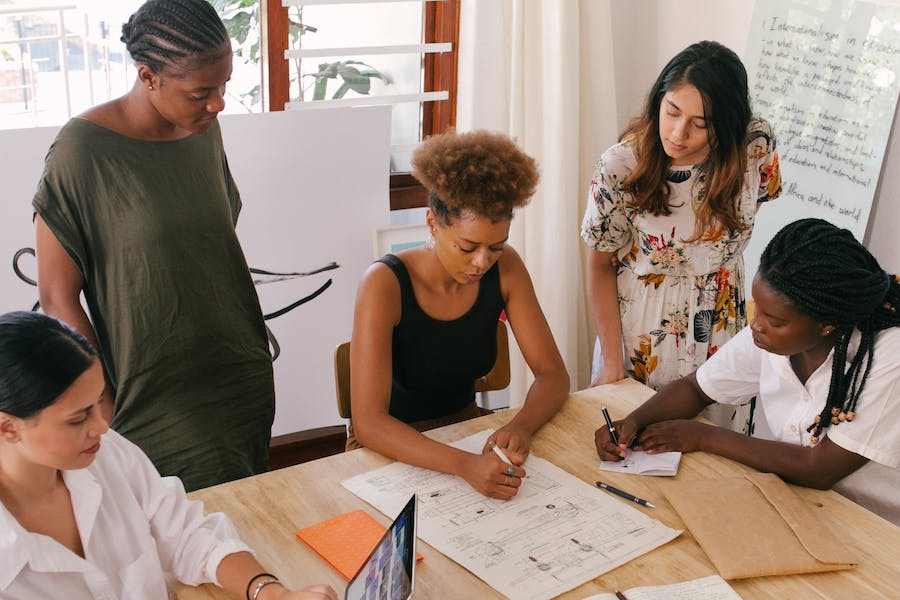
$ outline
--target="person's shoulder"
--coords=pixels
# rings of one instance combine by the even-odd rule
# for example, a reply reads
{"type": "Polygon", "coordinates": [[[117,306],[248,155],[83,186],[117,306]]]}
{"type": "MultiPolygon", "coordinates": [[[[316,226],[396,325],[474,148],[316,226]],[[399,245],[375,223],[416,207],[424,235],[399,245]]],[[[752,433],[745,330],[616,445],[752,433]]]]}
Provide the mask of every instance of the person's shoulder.
{"type": "Polygon", "coordinates": [[[752,115],[747,131],[748,145],[753,146],[755,141],[757,143],[761,140],[768,144],[774,144],[775,135],[771,124],[764,118],[758,115],[752,115]]]}
{"type": "Polygon", "coordinates": [[[768,121],[758,115],[754,115],[751,119],[748,129],[747,140],[748,140],[747,153],[748,157],[751,161],[756,160],[765,160],[776,150],[776,142],[775,135],[771,126],[768,121]]]}
{"type": "Polygon", "coordinates": [[[385,263],[390,262],[398,262],[405,268],[404,262],[391,253],[372,263],[371,263],[364,273],[360,281],[359,288],[360,297],[370,294],[375,294],[381,296],[386,293],[399,293],[399,279],[393,268],[385,263]]]}
{"type": "Polygon", "coordinates": [[[626,137],[626,139],[608,148],[601,156],[598,162],[598,168],[611,172],[616,173],[633,170],[636,163],[636,158],[634,150],[634,144],[632,139],[626,137]]]}
{"type": "Polygon", "coordinates": [[[94,147],[99,127],[90,121],[80,116],[72,118],[61,127],[51,147],[50,154],[60,155],[65,154],[66,159],[76,159],[83,153],[89,152],[94,147]]]}
{"type": "Polygon", "coordinates": [[[507,244],[497,262],[497,267],[499,271],[501,285],[505,285],[511,282],[515,282],[523,277],[530,278],[530,276],[523,260],[515,248],[507,244]]]}

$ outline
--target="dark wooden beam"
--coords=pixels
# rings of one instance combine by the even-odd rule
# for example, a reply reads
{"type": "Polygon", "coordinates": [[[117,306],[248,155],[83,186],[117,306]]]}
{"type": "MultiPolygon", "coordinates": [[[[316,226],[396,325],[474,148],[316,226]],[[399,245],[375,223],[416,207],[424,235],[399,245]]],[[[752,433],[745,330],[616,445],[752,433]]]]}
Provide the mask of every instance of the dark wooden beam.
{"type": "Polygon", "coordinates": [[[307,430],[273,437],[270,444],[269,457],[269,469],[273,470],[340,453],[345,450],[346,437],[346,428],[342,426],[332,426],[307,430]]]}
{"type": "Polygon", "coordinates": [[[289,28],[288,9],[282,6],[281,0],[266,0],[266,47],[267,51],[266,58],[268,77],[268,97],[269,111],[283,111],[286,103],[290,101],[290,84],[289,63],[284,58],[284,52],[289,46],[289,28]]]}

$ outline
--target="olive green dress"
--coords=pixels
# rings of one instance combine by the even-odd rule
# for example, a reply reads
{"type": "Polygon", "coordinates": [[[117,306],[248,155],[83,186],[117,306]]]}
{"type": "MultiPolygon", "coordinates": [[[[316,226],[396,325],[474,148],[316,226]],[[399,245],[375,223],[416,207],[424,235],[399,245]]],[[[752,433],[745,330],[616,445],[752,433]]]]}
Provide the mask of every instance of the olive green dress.
{"type": "Polygon", "coordinates": [[[79,117],[65,124],[49,151],[33,206],[84,275],[84,294],[107,372],[117,392],[113,428],[141,447],[163,475],[178,475],[189,491],[265,471],[274,412],[274,380],[264,323],[253,283],[234,228],[242,204],[227,164],[218,121],[206,132],[175,141],[153,142],[131,139],[79,117]]]}

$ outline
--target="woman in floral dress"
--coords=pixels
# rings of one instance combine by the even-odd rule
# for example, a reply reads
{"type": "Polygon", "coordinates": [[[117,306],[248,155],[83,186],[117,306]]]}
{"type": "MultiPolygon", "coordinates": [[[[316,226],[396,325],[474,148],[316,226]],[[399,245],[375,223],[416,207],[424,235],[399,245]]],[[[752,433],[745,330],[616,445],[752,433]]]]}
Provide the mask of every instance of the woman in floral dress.
{"type": "MultiPolygon", "coordinates": [[[[781,194],[781,182],[774,136],[768,122],[751,114],[746,72],[737,55],[719,43],[706,41],[691,45],[668,62],[651,89],[641,115],[632,122],[622,141],[602,154],[593,176],[580,236],[589,246],[587,282],[590,307],[598,337],[592,373],[592,386],[607,383],[629,376],[656,389],[693,371],[746,324],[742,252],[749,241],[758,205],[781,194]]],[[[729,407],[727,413],[706,415],[719,424],[738,430],[745,429],[747,412],[729,407]]]]}

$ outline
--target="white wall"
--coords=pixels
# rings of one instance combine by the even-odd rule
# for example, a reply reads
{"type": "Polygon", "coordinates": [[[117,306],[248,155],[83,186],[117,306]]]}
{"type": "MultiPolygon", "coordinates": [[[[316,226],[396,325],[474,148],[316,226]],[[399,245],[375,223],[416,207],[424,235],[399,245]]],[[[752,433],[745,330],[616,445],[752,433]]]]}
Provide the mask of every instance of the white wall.
{"type": "MultiPolygon", "coordinates": [[[[614,33],[616,76],[612,86],[618,101],[617,121],[621,130],[640,109],[645,94],[666,62],[679,51],[694,42],[706,39],[718,41],[732,49],[743,59],[749,34],[755,3],[732,0],[634,0],[630,2],[613,2],[614,33]]],[[[900,133],[896,117],[891,137],[886,150],[883,169],[864,243],[890,273],[900,271],[900,236],[895,235],[900,222],[900,133]]]]}
{"type": "MultiPolygon", "coordinates": [[[[363,272],[372,261],[372,231],[389,225],[388,179],[390,118],[389,107],[360,107],[220,117],[229,164],[244,201],[237,229],[249,266],[274,271],[303,273],[336,260],[341,268],[313,276],[257,286],[263,312],[273,312],[313,292],[330,277],[334,283],[320,297],[268,322],[280,344],[282,353],[274,364],[276,393],[275,435],[343,423],[336,411],[333,370],[333,348],[350,337],[356,287],[363,272]]],[[[9,265],[17,249],[34,246],[31,201],[42,169],[44,156],[58,128],[0,130],[0,178],[4,192],[0,199],[0,258],[6,266],[0,271],[0,312],[31,309],[38,292],[15,277],[9,265]]],[[[27,255],[20,263],[27,275],[36,278],[35,259],[27,255]]]]}

